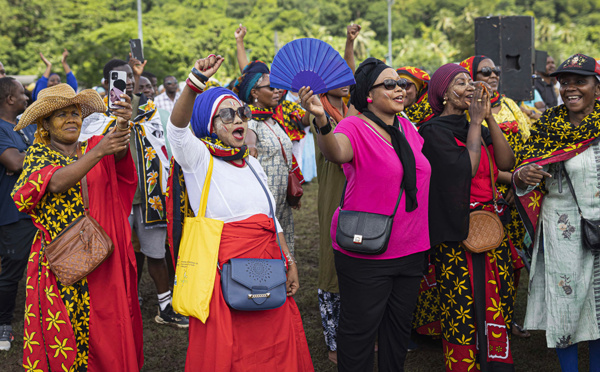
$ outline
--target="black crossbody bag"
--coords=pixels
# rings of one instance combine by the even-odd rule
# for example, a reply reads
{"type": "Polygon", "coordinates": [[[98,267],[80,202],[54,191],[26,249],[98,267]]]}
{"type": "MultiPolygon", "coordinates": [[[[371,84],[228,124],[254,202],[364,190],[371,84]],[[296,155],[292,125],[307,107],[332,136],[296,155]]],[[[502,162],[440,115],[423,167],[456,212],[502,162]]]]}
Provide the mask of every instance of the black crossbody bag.
{"type": "Polygon", "coordinates": [[[343,203],[346,189],[347,181],[346,181],[339,208],[338,223],[336,231],[336,241],[339,246],[345,250],[356,253],[372,255],[379,255],[386,251],[390,237],[394,218],[397,210],[404,190],[401,188],[393,214],[391,216],[374,213],[355,211],[343,210],[343,203]]]}
{"type": "Polygon", "coordinates": [[[586,249],[594,253],[600,252],[600,220],[593,220],[584,218],[581,210],[571,181],[563,162],[560,162],[560,171],[564,173],[570,190],[577,206],[580,217],[580,223],[582,242],[582,246],[586,249]]]}

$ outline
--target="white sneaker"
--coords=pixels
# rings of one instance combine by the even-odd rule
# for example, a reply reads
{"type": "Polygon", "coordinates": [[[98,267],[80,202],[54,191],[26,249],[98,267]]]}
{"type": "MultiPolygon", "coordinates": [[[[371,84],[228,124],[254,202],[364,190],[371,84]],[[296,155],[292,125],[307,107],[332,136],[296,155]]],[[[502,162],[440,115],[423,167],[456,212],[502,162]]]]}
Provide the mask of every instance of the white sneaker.
{"type": "Polygon", "coordinates": [[[13,342],[14,340],[14,336],[12,332],[12,326],[10,325],[0,325],[0,350],[5,351],[11,350],[10,349],[12,340],[13,342]]]}

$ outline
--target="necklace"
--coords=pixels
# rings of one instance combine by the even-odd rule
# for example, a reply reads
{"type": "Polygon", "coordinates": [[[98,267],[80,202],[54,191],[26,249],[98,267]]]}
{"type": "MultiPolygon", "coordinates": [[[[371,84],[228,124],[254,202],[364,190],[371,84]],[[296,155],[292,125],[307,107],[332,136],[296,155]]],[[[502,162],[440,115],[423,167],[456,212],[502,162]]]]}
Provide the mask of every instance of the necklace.
{"type": "Polygon", "coordinates": [[[55,151],[66,157],[72,158],[75,156],[73,156],[77,150],[77,145],[75,148],[69,155],[67,155],[51,143],[49,143],[49,146],[55,151]]]}

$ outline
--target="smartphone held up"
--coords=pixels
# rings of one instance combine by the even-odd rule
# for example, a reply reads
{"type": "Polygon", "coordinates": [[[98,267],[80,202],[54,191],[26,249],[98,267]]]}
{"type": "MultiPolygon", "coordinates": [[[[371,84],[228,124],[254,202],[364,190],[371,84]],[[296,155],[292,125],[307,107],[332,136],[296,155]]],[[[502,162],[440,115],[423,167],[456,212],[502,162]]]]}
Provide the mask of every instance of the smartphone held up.
{"type": "Polygon", "coordinates": [[[113,70],[110,71],[109,94],[109,109],[117,109],[121,106],[115,105],[116,102],[120,101],[124,101],[126,100],[120,96],[126,93],[126,87],[127,73],[124,71],[119,71],[113,70]]]}

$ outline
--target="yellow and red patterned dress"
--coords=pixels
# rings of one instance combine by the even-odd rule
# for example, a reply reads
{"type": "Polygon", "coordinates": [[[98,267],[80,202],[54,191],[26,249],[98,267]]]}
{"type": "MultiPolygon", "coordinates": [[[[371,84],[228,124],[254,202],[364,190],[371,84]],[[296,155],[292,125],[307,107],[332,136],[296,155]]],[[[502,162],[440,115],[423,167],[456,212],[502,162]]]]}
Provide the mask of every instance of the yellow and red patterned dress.
{"type": "MultiPolygon", "coordinates": [[[[90,214],[102,226],[113,242],[115,250],[100,266],[86,277],[70,286],[63,285],[52,272],[44,254],[45,246],[74,221],[84,213],[80,182],[64,193],[51,193],[47,188],[55,172],[77,160],[77,156],[67,157],[53,150],[45,144],[37,143],[29,148],[24,162],[23,171],[13,190],[13,199],[18,209],[31,215],[35,225],[39,230],[33,242],[27,270],[23,366],[29,371],[139,370],[143,364],[141,315],[137,299],[137,278],[128,219],[137,178],[130,154],[116,163],[112,155],[103,157],[87,174],[90,214]]],[[[93,137],[82,143],[82,153],[94,147],[103,137],[93,137]]]]}

